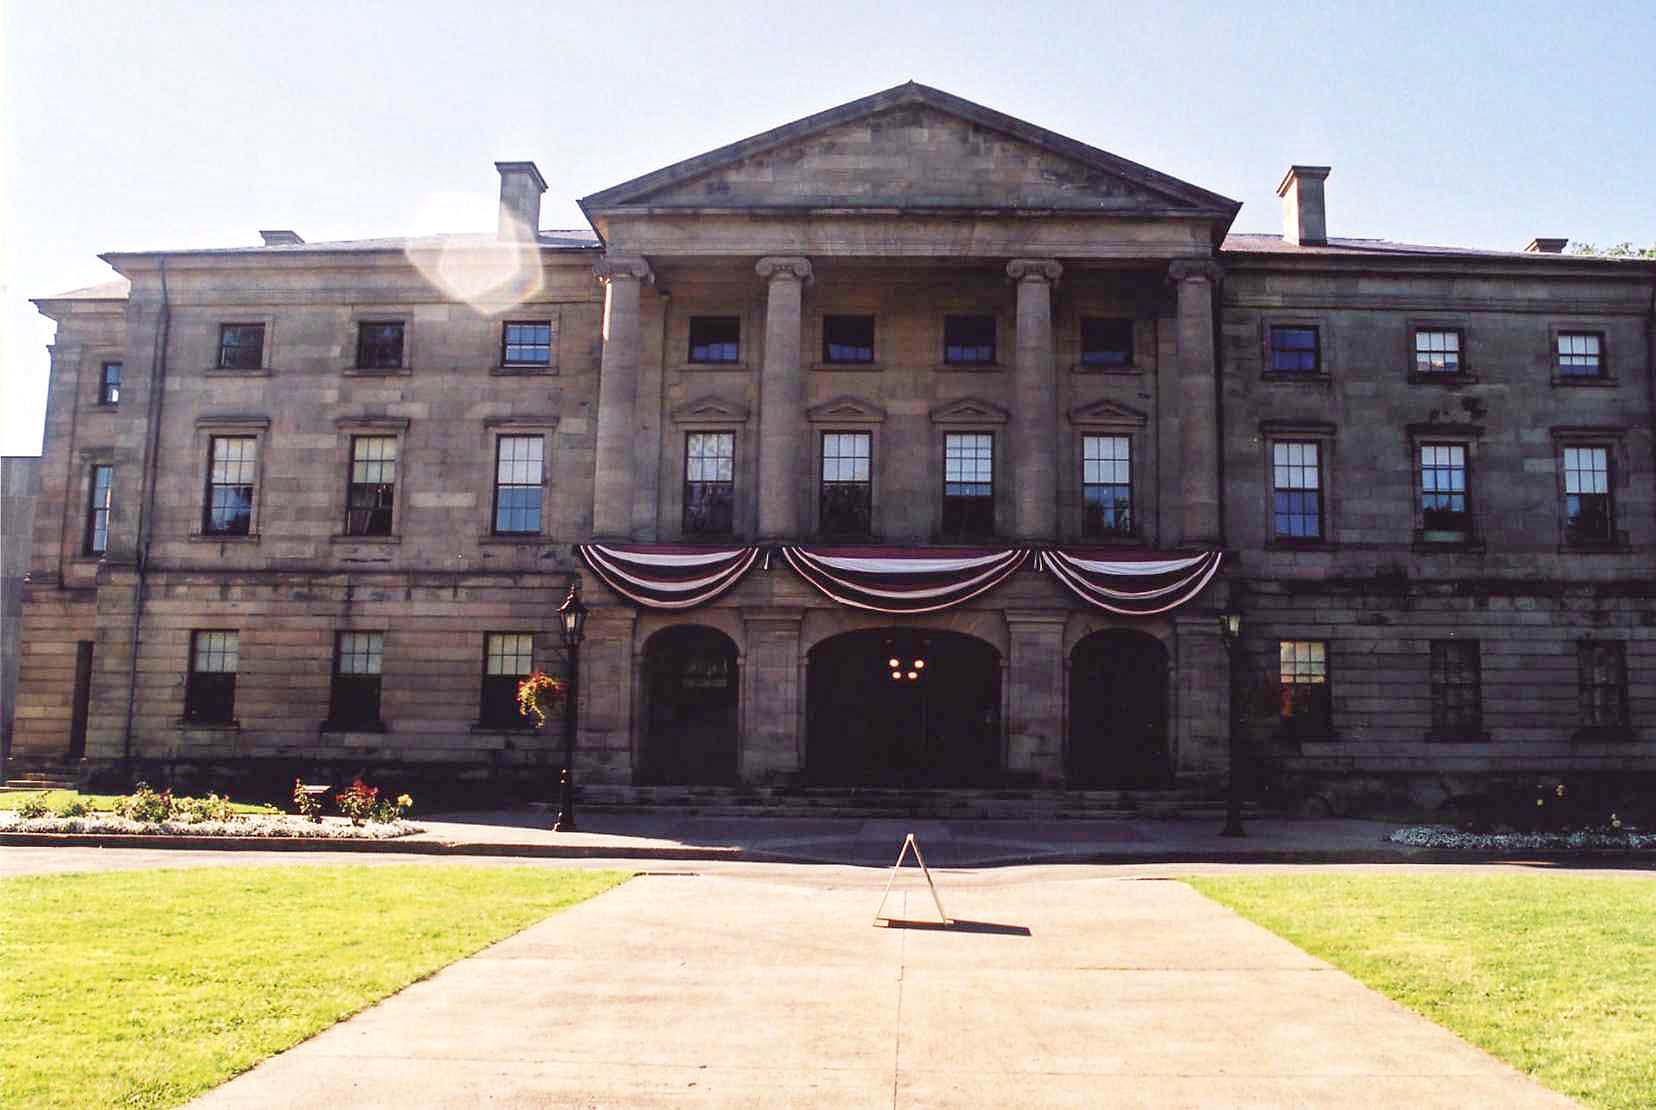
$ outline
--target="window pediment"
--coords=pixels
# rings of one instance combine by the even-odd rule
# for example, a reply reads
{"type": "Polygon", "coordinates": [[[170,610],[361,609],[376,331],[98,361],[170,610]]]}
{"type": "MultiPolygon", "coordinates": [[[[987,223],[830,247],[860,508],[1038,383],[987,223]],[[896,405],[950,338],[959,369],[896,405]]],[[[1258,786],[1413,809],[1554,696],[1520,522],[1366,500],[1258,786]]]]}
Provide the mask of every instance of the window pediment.
{"type": "Polygon", "coordinates": [[[1005,424],[1008,420],[1008,411],[982,398],[966,397],[932,408],[930,415],[932,422],[940,424],[1005,424]]]}
{"type": "Polygon", "coordinates": [[[808,408],[807,418],[813,422],[878,423],[885,421],[886,413],[883,408],[865,399],[848,395],[843,395],[808,408]]]}
{"type": "Polygon", "coordinates": [[[706,395],[680,405],[672,410],[674,422],[711,422],[744,424],[748,421],[750,412],[748,406],[732,399],[711,395],[706,395]]]}
{"type": "Polygon", "coordinates": [[[1071,408],[1069,415],[1072,424],[1137,428],[1143,428],[1148,422],[1147,414],[1129,406],[1108,400],[1100,400],[1071,408]]]}

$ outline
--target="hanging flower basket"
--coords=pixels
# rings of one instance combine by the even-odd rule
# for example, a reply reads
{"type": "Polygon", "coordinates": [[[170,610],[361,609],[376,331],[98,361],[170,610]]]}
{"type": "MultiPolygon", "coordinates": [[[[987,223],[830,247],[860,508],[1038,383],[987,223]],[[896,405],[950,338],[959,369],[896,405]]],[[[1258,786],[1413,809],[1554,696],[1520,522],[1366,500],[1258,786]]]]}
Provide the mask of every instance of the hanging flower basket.
{"type": "Polygon", "coordinates": [[[548,675],[542,671],[537,670],[522,680],[517,688],[518,711],[522,717],[535,717],[536,728],[543,727],[551,711],[563,704],[567,685],[565,681],[548,675]]]}

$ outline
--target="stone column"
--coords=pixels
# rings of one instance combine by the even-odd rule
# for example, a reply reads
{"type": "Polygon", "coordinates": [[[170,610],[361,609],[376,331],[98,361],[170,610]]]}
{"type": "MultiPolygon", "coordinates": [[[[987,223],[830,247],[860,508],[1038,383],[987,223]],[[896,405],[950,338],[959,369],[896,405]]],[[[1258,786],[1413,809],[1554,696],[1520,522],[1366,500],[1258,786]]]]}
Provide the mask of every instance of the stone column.
{"type": "Polygon", "coordinates": [[[762,540],[798,539],[801,533],[799,460],[804,436],[804,386],[801,362],[801,313],[803,285],[812,278],[811,262],[802,257],[769,257],[758,260],[756,271],[768,284],[768,292],[759,437],[758,500],[759,536],[762,540]]]}
{"type": "Polygon", "coordinates": [[[1222,276],[1222,268],[1215,262],[1182,260],[1171,263],[1170,279],[1178,285],[1178,402],[1181,425],[1181,455],[1180,488],[1182,512],[1180,540],[1185,545],[1214,545],[1221,542],[1219,510],[1217,365],[1213,321],[1213,294],[1222,276]]]}
{"type": "Polygon", "coordinates": [[[1058,261],[1047,259],[1015,259],[1008,264],[1007,273],[1017,284],[1015,355],[1010,432],[1010,459],[1014,485],[1016,537],[1025,540],[1053,540],[1057,538],[1057,486],[1058,400],[1052,324],[1052,288],[1063,271],[1058,261]]]}
{"type": "Polygon", "coordinates": [[[1009,683],[1006,764],[1007,771],[1020,772],[1043,784],[1062,783],[1064,772],[1064,669],[1063,634],[1068,614],[1061,611],[1009,611],[1005,614],[1009,631],[1010,655],[1007,679],[1009,683]]]}
{"type": "Polygon", "coordinates": [[[631,537],[635,480],[633,461],[637,424],[636,407],[641,355],[640,300],[641,284],[654,278],[645,260],[635,257],[606,257],[598,262],[594,271],[606,287],[604,338],[599,379],[592,535],[596,538],[623,539],[631,537]]]}

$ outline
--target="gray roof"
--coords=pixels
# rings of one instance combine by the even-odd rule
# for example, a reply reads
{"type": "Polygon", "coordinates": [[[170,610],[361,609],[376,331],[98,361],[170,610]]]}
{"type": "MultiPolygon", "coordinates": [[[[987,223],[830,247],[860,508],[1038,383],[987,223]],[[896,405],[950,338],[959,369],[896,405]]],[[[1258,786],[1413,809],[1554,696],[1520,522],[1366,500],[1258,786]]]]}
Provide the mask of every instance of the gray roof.
{"type": "MultiPolygon", "coordinates": [[[[497,245],[502,241],[495,235],[486,233],[449,233],[431,235],[285,244],[147,251],[114,251],[103,257],[163,254],[170,256],[209,256],[232,255],[267,256],[326,253],[364,253],[439,249],[445,247],[481,247],[497,245]]],[[[538,231],[538,244],[541,248],[576,250],[597,248],[600,244],[595,233],[585,229],[558,229],[538,231]]]]}
{"type": "Polygon", "coordinates": [[[1295,245],[1274,234],[1229,233],[1222,242],[1221,252],[1236,254],[1265,254],[1295,256],[1380,257],[1417,256],[1583,262],[1620,262],[1626,259],[1609,259],[1598,256],[1519,251],[1503,251],[1473,248],[1404,243],[1385,239],[1347,238],[1332,237],[1323,245],[1295,245]]]}
{"type": "Polygon", "coordinates": [[[47,301],[66,300],[97,300],[126,299],[130,294],[130,282],[125,278],[118,278],[110,281],[39,299],[47,301]]]}

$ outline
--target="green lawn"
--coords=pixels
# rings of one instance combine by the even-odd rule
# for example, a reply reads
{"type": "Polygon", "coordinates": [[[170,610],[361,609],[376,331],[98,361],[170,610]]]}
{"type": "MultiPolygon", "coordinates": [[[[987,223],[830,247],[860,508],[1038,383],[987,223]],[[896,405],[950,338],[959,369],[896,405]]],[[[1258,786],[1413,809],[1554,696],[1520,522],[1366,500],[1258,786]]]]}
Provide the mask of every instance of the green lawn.
{"type": "MultiPolygon", "coordinates": [[[[15,810],[27,799],[44,797],[45,801],[55,811],[70,799],[78,798],[86,802],[93,810],[106,812],[112,809],[114,802],[119,795],[105,794],[84,794],[74,790],[49,790],[45,791],[25,791],[0,793],[0,811],[15,810]]],[[[265,804],[233,803],[233,807],[237,812],[253,814],[273,814],[282,812],[276,808],[265,804]]]]}
{"type": "Polygon", "coordinates": [[[626,879],[624,872],[508,867],[395,865],[197,869],[12,878],[0,882],[0,1104],[7,1107],[175,1106],[438,969],[626,879]]]}
{"type": "Polygon", "coordinates": [[[1648,1109],[1656,1103],[1656,879],[1532,873],[1472,876],[1327,874],[1192,878],[1195,888],[1555,1089],[1594,1107],[1648,1109]]]}

